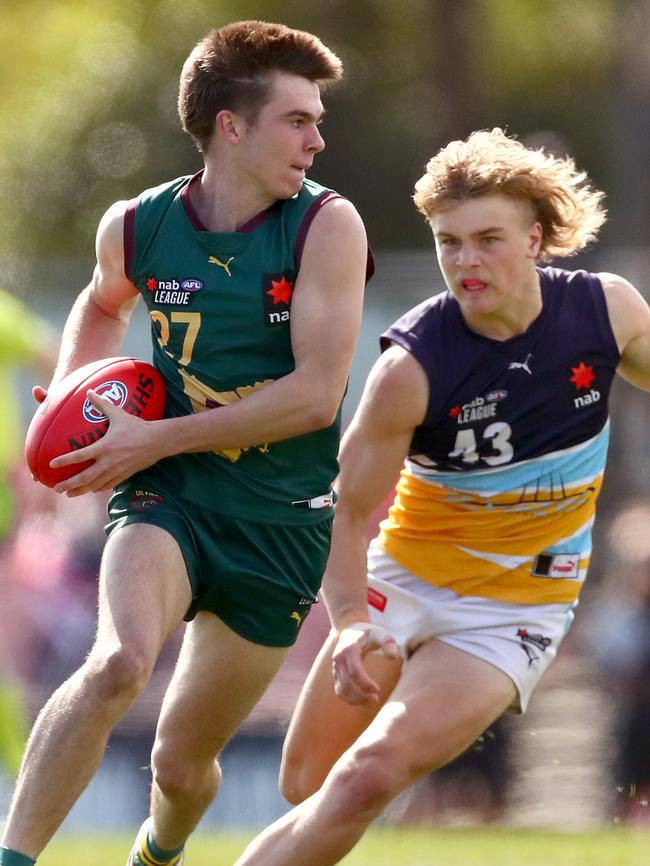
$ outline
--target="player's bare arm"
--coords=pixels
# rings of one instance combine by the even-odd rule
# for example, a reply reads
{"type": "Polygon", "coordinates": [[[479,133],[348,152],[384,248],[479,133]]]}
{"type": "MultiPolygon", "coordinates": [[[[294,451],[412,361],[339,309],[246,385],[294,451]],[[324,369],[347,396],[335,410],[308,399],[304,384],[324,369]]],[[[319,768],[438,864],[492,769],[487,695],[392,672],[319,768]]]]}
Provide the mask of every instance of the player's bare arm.
{"type": "MultiPolygon", "coordinates": [[[[295,371],[236,403],[198,414],[151,423],[127,416],[107,401],[91,395],[93,402],[109,419],[112,430],[97,443],[56,459],[56,467],[93,459],[96,463],[56,488],[71,495],[110,489],[132,474],[171,454],[241,448],[293,437],[332,424],[344,392],[361,318],[367,254],[365,229],[357,212],[348,201],[339,198],[325,205],[314,219],[307,236],[292,305],[292,348],[296,364],[295,371]]],[[[106,260],[89,290],[88,306],[93,305],[109,333],[122,332],[124,314],[130,312],[133,288],[124,275],[118,280],[119,257],[109,242],[106,260]]],[[[110,225],[109,241],[115,236],[110,225]]]]}
{"type": "Polygon", "coordinates": [[[638,291],[628,281],[617,275],[602,272],[599,276],[603,285],[611,324],[621,355],[618,371],[622,377],[632,384],[644,390],[650,390],[650,307],[638,291]]]}
{"type": "Polygon", "coordinates": [[[397,647],[390,637],[363,630],[361,624],[369,621],[366,597],[366,571],[367,527],[372,514],[391,490],[402,466],[415,428],[424,419],[428,398],[428,383],[420,364],[400,346],[393,346],[380,357],[370,375],[358,410],[343,440],[340,456],[341,471],[336,485],[339,494],[334,525],[332,548],[323,584],[323,595],[332,624],[341,635],[333,656],[337,694],[351,703],[370,704],[378,700],[378,684],[367,675],[362,659],[370,650],[382,648],[387,655],[398,656],[397,647]]]}
{"type": "Polygon", "coordinates": [[[124,213],[128,202],[120,201],[110,207],[100,222],[96,239],[97,262],[91,283],[78,297],[68,317],[62,337],[58,363],[52,381],[58,381],[71,371],[91,361],[119,353],[132,310],[139,298],[136,287],[125,277],[124,268],[123,237],[124,213]]]}

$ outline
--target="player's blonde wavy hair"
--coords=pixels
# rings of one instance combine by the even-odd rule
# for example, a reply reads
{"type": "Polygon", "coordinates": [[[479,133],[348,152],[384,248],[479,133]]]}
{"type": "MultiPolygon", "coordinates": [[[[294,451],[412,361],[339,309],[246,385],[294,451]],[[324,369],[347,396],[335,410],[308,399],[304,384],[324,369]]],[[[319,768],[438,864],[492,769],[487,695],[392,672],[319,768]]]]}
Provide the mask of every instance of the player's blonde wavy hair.
{"type": "Polygon", "coordinates": [[[416,184],[413,199],[418,210],[429,220],[437,210],[451,203],[493,193],[500,193],[531,204],[535,218],[542,226],[544,236],[537,260],[560,256],[570,256],[585,248],[595,238],[606,219],[606,211],[603,205],[604,193],[593,188],[585,172],[577,170],[574,161],[568,157],[559,158],[539,149],[529,149],[499,128],[474,132],[465,140],[452,141],[429,160],[425,173],[416,184]]]}

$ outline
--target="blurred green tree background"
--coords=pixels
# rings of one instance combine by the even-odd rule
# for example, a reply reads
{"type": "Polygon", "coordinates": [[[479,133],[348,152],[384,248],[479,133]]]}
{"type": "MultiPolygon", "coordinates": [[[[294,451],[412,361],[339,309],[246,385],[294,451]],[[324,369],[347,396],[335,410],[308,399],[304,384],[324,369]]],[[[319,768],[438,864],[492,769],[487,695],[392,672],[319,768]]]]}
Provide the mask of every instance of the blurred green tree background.
{"type": "Polygon", "coordinates": [[[8,288],[22,281],[20,261],[92,256],[96,222],[109,204],[169,178],[196,171],[202,161],[180,129],[175,108],[178,74],[189,49],[211,28],[242,17],[275,20],[314,31],[344,59],[345,82],[325,97],[329,111],[324,130],[328,148],[318,159],[312,176],[352,197],[365,218],[373,247],[388,249],[428,246],[428,230],[410,203],[411,189],[429,156],[452,137],[463,137],[475,128],[504,126],[527,142],[544,144],[557,152],[570,152],[608,194],[610,221],[605,238],[616,244],[646,244],[650,227],[650,2],[642,0],[317,0],[3,0],[0,9],[0,263],[8,288]]]}

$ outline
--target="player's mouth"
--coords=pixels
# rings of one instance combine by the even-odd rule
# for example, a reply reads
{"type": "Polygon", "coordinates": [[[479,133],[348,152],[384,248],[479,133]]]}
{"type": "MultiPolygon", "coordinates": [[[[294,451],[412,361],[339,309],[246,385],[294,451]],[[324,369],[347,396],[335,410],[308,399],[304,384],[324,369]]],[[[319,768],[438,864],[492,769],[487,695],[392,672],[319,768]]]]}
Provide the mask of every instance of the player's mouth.
{"type": "Polygon", "coordinates": [[[465,279],[461,281],[461,285],[463,289],[467,292],[473,293],[475,292],[477,293],[482,291],[487,288],[487,283],[483,281],[478,279],[473,278],[471,279],[465,279]]]}

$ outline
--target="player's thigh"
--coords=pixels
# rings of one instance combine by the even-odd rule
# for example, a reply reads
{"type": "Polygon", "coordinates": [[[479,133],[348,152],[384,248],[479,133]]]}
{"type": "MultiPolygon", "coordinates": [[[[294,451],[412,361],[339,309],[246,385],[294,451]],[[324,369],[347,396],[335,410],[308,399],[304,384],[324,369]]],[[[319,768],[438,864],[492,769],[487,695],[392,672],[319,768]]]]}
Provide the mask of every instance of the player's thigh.
{"type": "Polygon", "coordinates": [[[401,661],[390,660],[380,654],[371,654],[364,659],[367,670],[380,686],[380,701],[372,707],[351,705],[335,694],[332,664],[332,655],[336,642],[336,634],[331,632],[319,653],[301,692],[285,739],[280,776],[281,792],[291,802],[299,802],[318,790],[335,762],[354,742],[370,723],[394,688],[400,676],[401,661]]]}
{"type": "Polygon", "coordinates": [[[175,761],[211,759],[218,754],[256,704],[285,658],[288,647],[271,647],[253,643],[232,630],[213,614],[203,610],[187,625],[177,665],[163,702],[156,735],[155,754],[175,761]]]}
{"type": "Polygon", "coordinates": [[[374,720],[354,745],[351,756],[377,758],[395,775],[399,787],[404,787],[419,777],[448,763],[467,749],[512,703],[516,695],[515,685],[507,675],[484,660],[437,640],[431,640],[421,646],[408,661],[397,686],[374,720]]]}
{"type": "Polygon", "coordinates": [[[98,609],[97,647],[133,645],[148,657],[155,657],[166,639],[180,623],[191,601],[191,589],[183,557],[179,545],[169,532],[159,526],[143,523],[133,523],[114,530],[107,541],[100,569],[98,609]]]}

